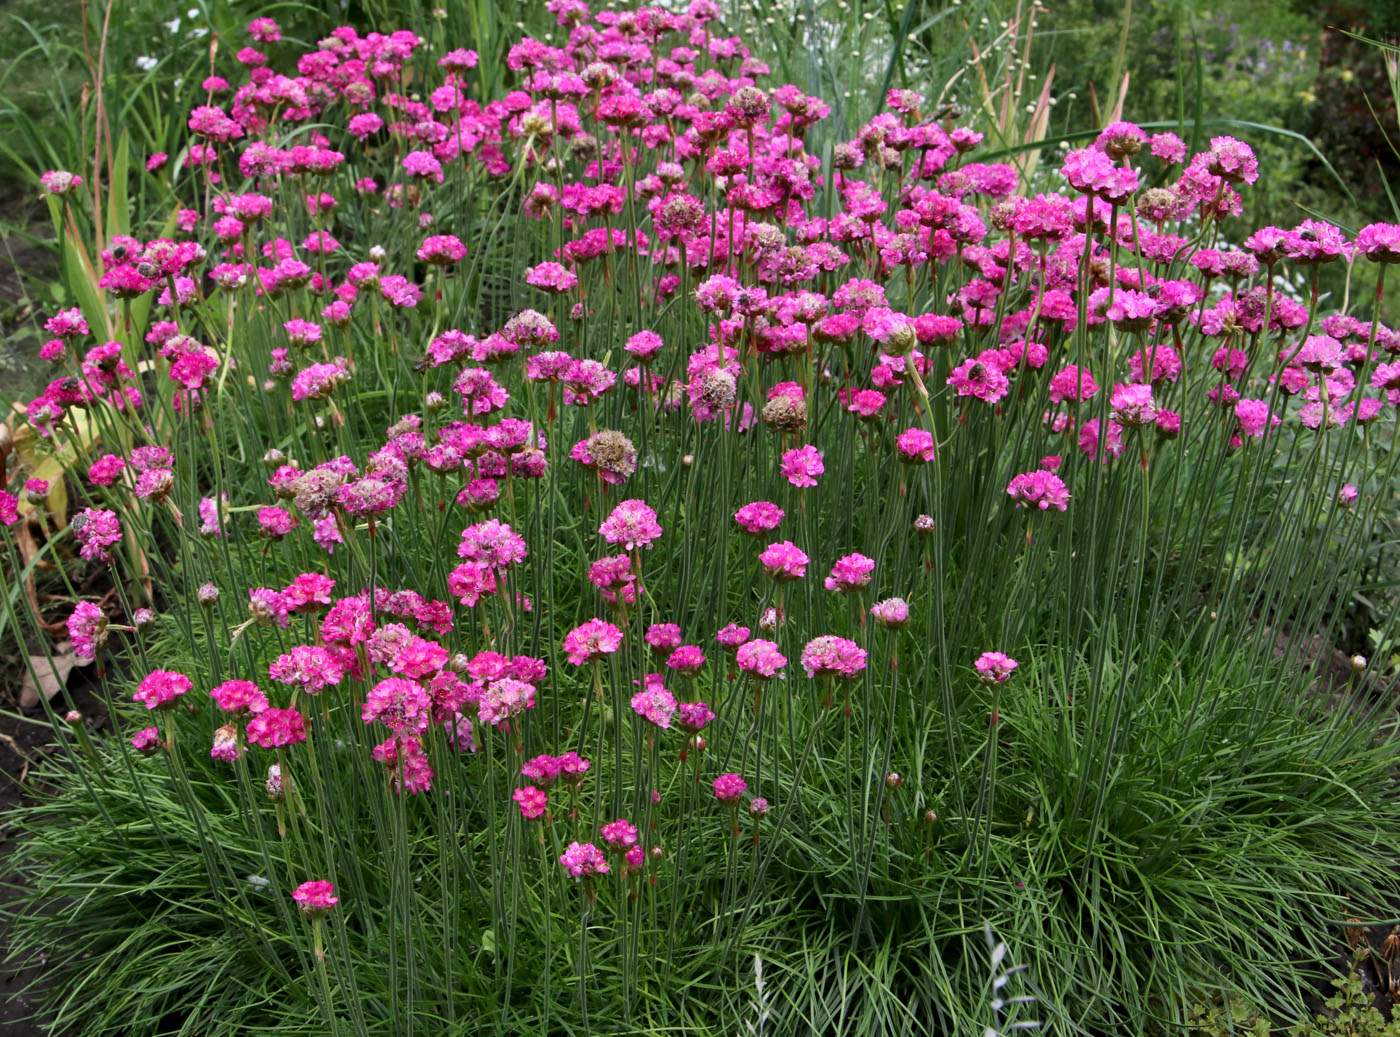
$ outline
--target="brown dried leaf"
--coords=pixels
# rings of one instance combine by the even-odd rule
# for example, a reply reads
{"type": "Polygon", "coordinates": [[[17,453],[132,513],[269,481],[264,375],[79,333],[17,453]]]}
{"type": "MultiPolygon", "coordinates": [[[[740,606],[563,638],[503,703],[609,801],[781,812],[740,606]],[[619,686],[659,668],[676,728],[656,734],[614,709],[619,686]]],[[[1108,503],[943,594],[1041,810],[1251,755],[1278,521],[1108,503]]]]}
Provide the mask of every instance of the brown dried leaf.
{"type": "Polygon", "coordinates": [[[62,642],[54,648],[51,665],[49,658],[42,655],[30,655],[29,660],[30,665],[26,672],[21,685],[20,705],[23,710],[31,710],[39,705],[41,693],[45,700],[51,700],[65,685],[68,677],[75,666],[86,665],[86,661],[80,662],[72,649],[70,642],[62,642]],[[38,679],[37,688],[34,683],[36,674],[38,679]]]}

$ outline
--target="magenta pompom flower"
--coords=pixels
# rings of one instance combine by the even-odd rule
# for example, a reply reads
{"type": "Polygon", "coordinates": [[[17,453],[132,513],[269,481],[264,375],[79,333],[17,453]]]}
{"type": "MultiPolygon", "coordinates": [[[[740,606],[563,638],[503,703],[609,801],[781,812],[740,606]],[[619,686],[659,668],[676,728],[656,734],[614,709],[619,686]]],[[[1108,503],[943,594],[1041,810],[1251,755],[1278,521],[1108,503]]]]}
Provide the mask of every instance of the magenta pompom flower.
{"type": "Polygon", "coordinates": [[[580,625],[564,637],[563,647],[571,663],[578,667],[617,651],[622,642],[623,634],[619,628],[601,619],[595,618],[580,625]]]}
{"type": "Polygon", "coordinates": [[[869,584],[875,565],[875,560],[858,553],[853,553],[839,559],[834,565],[830,575],[824,581],[825,589],[845,593],[858,592],[869,584]]]}
{"type": "Polygon", "coordinates": [[[142,680],[133,697],[134,701],[144,704],[148,710],[159,710],[173,709],[180,697],[190,690],[192,683],[188,677],[178,672],[162,670],[155,670],[142,680]]]}
{"type": "Polygon", "coordinates": [[[519,807],[523,818],[528,820],[540,818],[546,809],[548,798],[545,792],[534,786],[525,786],[514,791],[512,795],[519,807]]]}
{"type": "Polygon", "coordinates": [[[1019,665],[1017,661],[1000,652],[985,652],[976,660],[975,665],[979,678],[984,684],[993,685],[1005,682],[1011,674],[1019,665]]]}
{"type": "Polygon", "coordinates": [[[896,447],[900,460],[908,464],[920,464],[932,462],[935,458],[935,445],[933,437],[926,429],[911,428],[896,437],[896,447]]]}
{"type": "Polygon", "coordinates": [[[768,546],[758,557],[769,576],[779,583],[789,582],[803,577],[810,559],[803,551],[790,541],[782,541],[768,546]]]}
{"type": "Polygon", "coordinates": [[[340,901],[334,892],[335,888],[330,882],[323,880],[312,880],[301,884],[292,894],[293,899],[303,913],[312,918],[324,917],[340,901]]]}
{"type": "Polygon", "coordinates": [[[80,601],[67,621],[68,634],[75,654],[80,660],[94,660],[97,651],[106,642],[108,621],[102,608],[90,602],[80,601]]]}
{"type": "Polygon", "coordinates": [[[614,821],[601,826],[601,834],[610,848],[621,851],[636,846],[638,839],[638,830],[636,825],[624,819],[620,818],[614,821]]]}
{"type": "Polygon", "coordinates": [[[226,681],[214,687],[209,694],[222,711],[238,714],[244,713],[255,714],[262,712],[269,708],[269,703],[265,695],[254,682],[234,679],[226,681]]]}
{"type": "Polygon", "coordinates": [[[652,542],[662,534],[662,529],[657,520],[656,513],[643,500],[631,499],[618,504],[600,526],[599,532],[608,542],[621,545],[628,551],[641,547],[650,547],[652,542]]]}
{"type": "Polygon", "coordinates": [[[727,805],[735,804],[747,789],[747,783],[738,773],[728,773],[714,779],[713,786],[715,797],[721,803],[727,805]]]}
{"type": "Polygon", "coordinates": [[[765,501],[756,501],[742,506],[733,516],[743,532],[755,536],[775,530],[784,518],[784,511],[775,504],[765,501]]]}
{"type": "Polygon", "coordinates": [[[669,729],[677,710],[676,698],[664,686],[661,675],[652,673],[644,676],[642,689],[633,695],[630,703],[633,710],[644,719],[662,729],[669,729]]]}
{"type": "Polygon", "coordinates": [[[910,609],[908,604],[903,598],[893,597],[875,603],[870,610],[872,616],[878,624],[887,629],[896,630],[901,629],[908,624],[910,617],[910,609]]]}
{"type": "Polygon", "coordinates": [[[754,639],[740,647],[736,656],[736,663],[740,669],[748,673],[756,679],[765,680],[773,678],[788,663],[776,643],[762,639],[754,639]]]}
{"type": "Polygon", "coordinates": [[[74,517],[69,525],[80,546],[80,554],[85,560],[104,562],[109,561],[108,549],[120,541],[122,537],[122,529],[115,512],[88,507],[74,517]]]}
{"type": "Polygon", "coordinates": [[[559,859],[566,872],[575,878],[581,880],[608,873],[610,868],[605,856],[594,844],[573,841],[559,859]]]}
{"type": "Polygon", "coordinates": [[[1029,506],[1043,511],[1052,508],[1065,512],[1070,497],[1066,484],[1057,476],[1049,471],[1040,468],[1039,470],[1021,474],[1013,478],[1007,488],[1007,493],[1016,503],[1016,507],[1029,506]]]}
{"type": "Polygon", "coordinates": [[[256,715],[247,723],[246,731],[249,742],[264,748],[276,748],[306,741],[305,724],[302,715],[295,709],[269,708],[256,715]]]}
{"type": "Polygon", "coordinates": [[[833,635],[822,635],[808,642],[801,655],[801,662],[809,677],[822,676],[831,676],[843,679],[855,679],[866,667],[867,653],[851,640],[833,635]]]}
{"type": "Polygon", "coordinates": [[[786,452],[782,455],[780,467],[781,472],[793,486],[801,488],[816,486],[819,476],[825,472],[822,454],[814,446],[806,445],[786,452]]]}
{"type": "Polygon", "coordinates": [[[145,756],[152,755],[160,750],[161,744],[158,728],[153,725],[140,730],[137,734],[130,739],[130,743],[137,752],[145,756]]]}

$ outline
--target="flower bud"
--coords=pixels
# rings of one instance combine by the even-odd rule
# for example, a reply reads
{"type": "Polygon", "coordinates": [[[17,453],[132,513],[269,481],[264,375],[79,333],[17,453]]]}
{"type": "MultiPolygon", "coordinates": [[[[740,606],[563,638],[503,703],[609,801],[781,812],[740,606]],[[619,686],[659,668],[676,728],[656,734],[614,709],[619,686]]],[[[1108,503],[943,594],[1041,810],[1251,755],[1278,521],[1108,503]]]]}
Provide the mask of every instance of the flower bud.
{"type": "Polygon", "coordinates": [[[898,788],[902,783],[902,777],[896,772],[889,772],[884,779],[886,787],[892,790],[898,788]]]}
{"type": "Polygon", "coordinates": [[[198,588],[197,593],[197,599],[200,605],[206,608],[211,608],[218,602],[220,593],[217,587],[211,583],[205,583],[198,588]]]}
{"type": "Polygon", "coordinates": [[[152,610],[147,608],[142,608],[135,610],[132,616],[132,621],[133,625],[137,631],[143,631],[149,628],[155,624],[157,617],[156,613],[152,610]]]}

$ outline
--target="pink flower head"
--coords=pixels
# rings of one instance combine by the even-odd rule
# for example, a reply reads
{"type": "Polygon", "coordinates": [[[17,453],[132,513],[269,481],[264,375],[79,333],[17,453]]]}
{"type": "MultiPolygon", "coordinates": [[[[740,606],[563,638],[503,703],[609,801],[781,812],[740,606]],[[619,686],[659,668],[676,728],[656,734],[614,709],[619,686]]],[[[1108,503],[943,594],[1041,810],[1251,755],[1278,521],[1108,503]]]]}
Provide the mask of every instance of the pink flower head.
{"type": "Polygon", "coordinates": [[[564,637],[563,647],[571,663],[577,666],[581,666],[615,652],[620,648],[623,637],[622,631],[617,627],[601,619],[595,618],[580,625],[564,637]]]}
{"type": "Polygon", "coordinates": [[[120,542],[123,533],[115,512],[88,507],[71,520],[70,528],[80,545],[79,554],[86,560],[104,562],[110,560],[107,549],[120,542]]]}
{"type": "Polygon", "coordinates": [[[705,702],[696,702],[694,703],[682,703],[678,705],[674,722],[676,727],[689,734],[695,734],[702,730],[715,718],[715,714],[705,702]]]}
{"type": "Polygon", "coordinates": [[[887,629],[897,630],[902,628],[908,624],[910,616],[909,604],[903,598],[893,597],[875,603],[870,610],[872,616],[878,624],[887,629]]]}
{"type": "Polygon", "coordinates": [[[825,589],[845,593],[857,592],[869,584],[875,565],[875,560],[858,553],[853,553],[839,559],[834,565],[830,575],[824,581],[825,589]]]}
{"type": "Polygon", "coordinates": [[[222,726],[215,731],[210,752],[210,758],[224,762],[235,762],[244,752],[246,748],[239,744],[237,728],[232,723],[222,726]]]}
{"type": "Polygon", "coordinates": [[[600,526],[599,532],[608,542],[623,545],[624,549],[630,551],[640,547],[650,547],[652,542],[662,534],[662,529],[658,523],[656,513],[643,500],[631,499],[618,504],[600,526]]]}
{"type": "Polygon", "coordinates": [[[722,646],[731,650],[736,650],[748,641],[751,632],[749,628],[730,623],[717,632],[716,641],[722,646]]]}
{"type": "Polygon", "coordinates": [[[822,635],[808,642],[801,655],[801,662],[809,677],[820,676],[832,676],[844,679],[855,679],[866,667],[867,653],[853,641],[834,635],[822,635]]]}
{"type": "Polygon", "coordinates": [[[693,677],[699,674],[705,662],[705,656],[699,647],[691,645],[683,645],[674,649],[668,656],[665,663],[667,667],[686,677],[693,677]]]}
{"type": "Polygon", "coordinates": [[[546,792],[532,785],[517,789],[511,794],[519,806],[523,818],[528,820],[539,818],[544,814],[548,800],[546,792]]]}
{"type": "Polygon", "coordinates": [[[992,685],[1004,682],[1019,665],[1017,661],[1000,652],[985,652],[976,660],[975,665],[980,680],[985,684],[992,685]]]}
{"type": "Polygon", "coordinates": [[[418,735],[427,730],[431,719],[431,698],[426,690],[416,681],[400,677],[392,677],[380,681],[367,693],[362,710],[362,720],[367,724],[378,722],[399,734],[418,735]]]}
{"type": "Polygon", "coordinates": [[[765,501],[757,501],[742,506],[734,515],[735,520],[744,532],[754,536],[758,536],[776,529],[784,517],[784,511],[776,505],[765,501]]]}
{"type": "Polygon", "coordinates": [[[631,707],[639,716],[663,729],[669,729],[677,708],[677,703],[674,697],[664,686],[660,674],[646,674],[643,683],[643,688],[631,697],[631,707]]]}
{"type": "Polygon", "coordinates": [[[497,569],[504,570],[528,557],[527,542],[507,524],[491,519],[467,528],[462,533],[462,540],[457,549],[458,557],[497,569]]]}
{"type": "Polygon", "coordinates": [[[740,647],[736,656],[736,663],[740,669],[748,673],[756,679],[765,680],[773,678],[787,663],[777,644],[771,641],[756,638],[740,647]]]}
{"type": "Polygon", "coordinates": [[[1043,511],[1053,507],[1062,512],[1066,510],[1070,496],[1065,483],[1052,472],[1044,469],[1040,469],[1018,475],[1012,479],[1006,491],[1016,503],[1016,507],[1030,506],[1043,511]]]}
{"type": "Polygon", "coordinates": [[[624,819],[619,819],[601,826],[601,833],[605,841],[614,849],[621,850],[636,846],[638,839],[638,827],[624,819]]]}
{"type": "Polygon", "coordinates": [[[309,694],[315,694],[327,687],[340,684],[344,677],[344,668],[332,653],[323,646],[300,645],[283,654],[269,666],[269,675],[274,681],[299,688],[309,694]]]}
{"type": "Polygon", "coordinates": [[[270,708],[253,716],[246,726],[246,731],[249,742],[264,748],[275,748],[306,741],[305,724],[302,715],[295,709],[270,708]]]}
{"type": "Polygon", "coordinates": [[[523,765],[521,771],[523,776],[545,789],[549,788],[560,776],[561,768],[560,760],[547,754],[542,754],[531,759],[523,765]]]}
{"type": "Polygon", "coordinates": [[[632,335],[626,342],[623,348],[643,363],[647,362],[655,357],[660,351],[664,343],[660,335],[653,331],[645,330],[632,335]]]}
{"type": "Polygon", "coordinates": [[[1088,369],[1073,365],[1069,365],[1051,378],[1049,385],[1049,398],[1052,402],[1083,401],[1090,399],[1098,392],[1098,386],[1088,369]]]}
{"type": "Polygon", "coordinates": [[[323,880],[313,880],[300,884],[292,894],[293,899],[303,913],[312,918],[324,917],[340,900],[334,893],[335,888],[330,882],[323,880]]]}
{"type": "Polygon", "coordinates": [[[800,488],[816,486],[818,477],[824,473],[823,454],[810,444],[784,452],[781,459],[780,470],[792,485],[800,488]]]}
{"type": "Polygon", "coordinates": [[[144,704],[148,710],[164,709],[173,709],[181,696],[191,689],[192,683],[188,677],[178,672],[162,670],[154,670],[140,682],[138,689],[133,695],[133,700],[144,704]]]}
{"type": "Polygon", "coordinates": [[[1355,244],[1357,251],[1372,261],[1384,263],[1400,263],[1400,225],[1383,223],[1374,223],[1365,227],[1358,233],[1355,244]]]}
{"type": "Polygon", "coordinates": [[[679,625],[674,622],[652,623],[647,629],[644,638],[645,642],[659,654],[663,655],[667,654],[682,643],[683,638],[679,625]]]}
{"type": "Polygon", "coordinates": [[[1242,434],[1253,438],[1263,438],[1270,429],[1281,425],[1281,419],[1271,415],[1269,405],[1264,400],[1241,399],[1235,404],[1235,413],[1242,434]]]}
{"type": "Polygon", "coordinates": [[[556,758],[561,779],[567,784],[576,785],[581,783],[589,770],[591,765],[589,760],[581,757],[577,752],[569,751],[556,758]]]}
{"type": "Polygon", "coordinates": [[[573,841],[559,859],[561,864],[569,874],[579,880],[590,879],[594,876],[609,873],[610,866],[602,852],[594,844],[573,841]]]}
{"type": "Polygon", "coordinates": [[[87,601],[80,601],[70,615],[66,624],[75,655],[80,659],[89,661],[95,658],[96,652],[106,641],[108,621],[105,614],[99,606],[87,601]]]}
{"type": "Polygon", "coordinates": [[[741,776],[735,773],[728,773],[714,779],[713,786],[716,799],[721,803],[727,805],[735,804],[747,789],[747,783],[741,776]]]}
{"type": "Polygon", "coordinates": [[[1125,427],[1134,428],[1155,423],[1156,409],[1150,384],[1127,383],[1115,386],[1110,399],[1112,417],[1125,427]]]}
{"type": "Polygon", "coordinates": [[[919,464],[932,462],[935,458],[935,443],[931,433],[922,428],[911,428],[896,437],[895,444],[901,461],[910,464],[919,464]]]}
{"type": "Polygon", "coordinates": [[[158,728],[151,726],[142,729],[135,736],[130,739],[130,743],[137,752],[149,756],[158,751],[161,745],[158,728]]]}
{"type": "Polygon", "coordinates": [[[805,575],[809,557],[790,540],[771,544],[760,554],[759,560],[771,578],[780,583],[793,581],[805,575]]]}
{"type": "Polygon", "coordinates": [[[1009,391],[1010,383],[1002,369],[985,352],[976,358],[967,359],[953,369],[946,382],[955,388],[958,396],[973,396],[987,403],[993,403],[1001,399],[1009,391]]]}
{"type": "Polygon", "coordinates": [[[210,690],[211,696],[222,711],[238,714],[243,713],[256,714],[264,711],[270,707],[267,698],[254,682],[243,680],[228,680],[210,690]]]}
{"type": "Polygon", "coordinates": [[[526,710],[534,708],[536,690],[533,684],[510,677],[505,677],[488,683],[478,702],[479,721],[499,728],[512,718],[518,716],[526,710]]]}

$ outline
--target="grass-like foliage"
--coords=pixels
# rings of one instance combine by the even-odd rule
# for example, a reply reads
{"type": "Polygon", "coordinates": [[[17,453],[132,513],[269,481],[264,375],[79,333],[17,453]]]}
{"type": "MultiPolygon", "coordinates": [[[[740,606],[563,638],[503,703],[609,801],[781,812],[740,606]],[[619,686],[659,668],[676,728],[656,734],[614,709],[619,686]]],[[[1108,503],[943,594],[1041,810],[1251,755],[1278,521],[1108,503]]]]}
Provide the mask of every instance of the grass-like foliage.
{"type": "Polygon", "coordinates": [[[47,954],[54,1033],[319,1034],[555,1033],[1094,1034],[1177,1026],[1209,999],[1296,1009],[1343,917],[1381,914],[1391,866],[1380,837],[1397,823],[1392,750],[1374,715],[1381,666],[1321,680],[1316,657],[1357,593],[1394,498],[1400,335],[1366,318],[1400,249],[1396,227],[1262,229],[1234,248],[1219,233],[1258,173],[1248,145],[1223,136],[1192,157],[1177,136],[1115,122],[1056,170],[978,162],[981,134],[898,88],[846,141],[810,147],[828,106],[772,75],[705,0],[684,11],[598,12],[551,0],[559,25],[489,57],[458,49],[451,19],[392,34],[346,29],[302,46],[259,18],[245,49],[226,45],[173,151],[143,156],[118,134],[98,192],[61,170],[44,175],[76,306],[48,320],[55,378],[14,433],[5,543],[15,582],[4,621],[39,637],[21,588],[41,562],[69,589],[67,632],[79,656],[95,657],[118,733],[100,738],[52,707],[72,750],[46,767],[19,822],[20,948],[47,954]],[[1314,289],[1327,264],[1348,268],[1353,314],[1314,289]]]}

